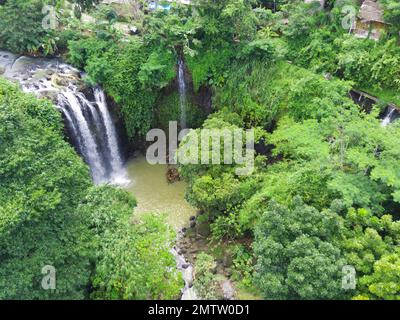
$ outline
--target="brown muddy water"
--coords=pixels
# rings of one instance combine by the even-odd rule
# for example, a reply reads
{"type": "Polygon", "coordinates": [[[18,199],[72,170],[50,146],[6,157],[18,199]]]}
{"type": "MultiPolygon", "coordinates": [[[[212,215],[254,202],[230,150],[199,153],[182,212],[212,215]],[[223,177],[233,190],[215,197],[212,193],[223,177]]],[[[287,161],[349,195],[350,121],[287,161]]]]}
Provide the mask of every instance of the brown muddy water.
{"type": "Polygon", "coordinates": [[[196,209],[191,206],[185,199],[185,195],[186,183],[182,181],[171,184],[167,181],[166,175],[167,171],[167,165],[151,165],[147,162],[145,157],[141,155],[127,162],[128,177],[132,181],[130,185],[125,188],[132,193],[137,198],[138,205],[135,211],[136,214],[151,213],[162,214],[166,214],[166,222],[172,226],[177,231],[188,225],[191,216],[196,215],[196,209]]]}

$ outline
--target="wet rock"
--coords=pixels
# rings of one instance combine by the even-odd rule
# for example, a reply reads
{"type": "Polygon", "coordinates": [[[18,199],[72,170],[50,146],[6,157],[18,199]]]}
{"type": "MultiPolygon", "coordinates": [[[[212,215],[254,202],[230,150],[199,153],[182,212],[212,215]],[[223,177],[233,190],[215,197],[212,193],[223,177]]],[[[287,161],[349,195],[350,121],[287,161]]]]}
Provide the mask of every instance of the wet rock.
{"type": "Polygon", "coordinates": [[[64,72],[70,77],[72,77],[76,79],[80,79],[81,77],[81,73],[77,70],[75,70],[69,69],[64,72]]]}
{"type": "Polygon", "coordinates": [[[58,92],[53,90],[43,90],[38,94],[39,98],[44,98],[52,100],[55,104],[57,102],[58,92]]]}
{"type": "Polygon", "coordinates": [[[185,269],[189,268],[190,264],[184,264],[183,263],[182,268],[185,269]]]}
{"type": "Polygon", "coordinates": [[[220,275],[224,274],[224,269],[222,265],[218,264],[217,269],[217,274],[222,274],[220,275]]]}
{"type": "MultiPolygon", "coordinates": [[[[55,73],[50,77],[51,83],[52,81],[53,86],[60,88],[61,87],[68,87],[70,83],[71,84],[80,85],[81,83],[79,77],[76,75],[72,73],[70,74],[61,74],[55,73]]],[[[47,79],[49,76],[46,77],[46,78],[47,79]]]]}
{"type": "Polygon", "coordinates": [[[130,26],[129,29],[129,34],[132,35],[136,35],[140,32],[138,32],[138,28],[135,26],[130,26]]]}
{"type": "Polygon", "coordinates": [[[167,170],[167,179],[169,183],[176,183],[174,182],[180,181],[180,175],[178,169],[174,167],[169,167],[167,170]]]}
{"type": "Polygon", "coordinates": [[[190,221],[195,221],[196,219],[195,215],[194,217],[193,215],[191,218],[190,216],[190,221]]]}
{"type": "Polygon", "coordinates": [[[182,232],[185,233],[187,232],[187,228],[182,228],[182,232]]]}
{"type": "Polygon", "coordinates": [[[47,76],[51,76],[56,72],[54,70],[50,69],[48,70],[46,70],[46,74],[47,76]]]}
{"type": "Polygon", "coordinates": [[[326,80],[331,81],[333,78],[332,74],[328,73],[324,73],[324,75],[323,75],[325,79],[326,80]]]}
{"type": "Polygon", "coordinates": [[[4,74],[6,70],[5,67],[1,66],[0,67],[0,75],[4,74]]]}
{"type": "Polygon", "coordinates": [[[229,280],[225,280],[227,281],[223,281],[221,287],[223,294],[223,299],[226,300],[233,300],[235,296],[235,290],[232,284],[229,280]]]}
{"type": "Polygon", "coordinates": [[[204,239],[201,235],[197,234],[195,237],[196,242],[197,241],[200,241],[204,239]]]}
{"type": "Polygon", "coordinates": [[[190,228],[192,228],[192,229],[196,227],[196,222],[195,221],[191,221],[190,224],[190,228]]]}

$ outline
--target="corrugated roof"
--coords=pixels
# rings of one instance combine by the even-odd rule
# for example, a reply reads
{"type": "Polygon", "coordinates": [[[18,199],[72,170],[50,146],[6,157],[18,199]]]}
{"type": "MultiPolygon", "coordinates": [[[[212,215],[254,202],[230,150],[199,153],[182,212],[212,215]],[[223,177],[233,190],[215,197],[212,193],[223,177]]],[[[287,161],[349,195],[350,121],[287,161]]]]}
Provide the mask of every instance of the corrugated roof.
{"type": "Polygon", "coordinates": [[[375,1],[371,0],[365,0],[361,6],[359,14],[360,19],[364,22],[371,22],[373,21],[378,22],[385,23],[383,16],[383,10],[379,3],[375,1]]]}

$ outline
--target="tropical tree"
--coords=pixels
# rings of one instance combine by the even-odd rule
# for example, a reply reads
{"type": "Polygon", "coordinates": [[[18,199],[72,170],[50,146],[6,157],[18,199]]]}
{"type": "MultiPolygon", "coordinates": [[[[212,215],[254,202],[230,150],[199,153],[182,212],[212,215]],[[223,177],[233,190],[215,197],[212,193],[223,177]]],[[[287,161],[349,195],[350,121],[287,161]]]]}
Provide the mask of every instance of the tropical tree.
{"type": "Polygon", "coordinates": [[[335,236],[340,230],[340,219],[335,213],[328,211],[321,212],[312,207],[303,204],[300,198],[295,198],[292,204],[288,207],[272,201],[264,211],[255,230],[254,252],[257,258],[255,280],[255,284],[261,291],[266,299],[337,299],[345,296],[341,286],[342,268],[345,264],[340,248],[335,240],[335,236]]]}

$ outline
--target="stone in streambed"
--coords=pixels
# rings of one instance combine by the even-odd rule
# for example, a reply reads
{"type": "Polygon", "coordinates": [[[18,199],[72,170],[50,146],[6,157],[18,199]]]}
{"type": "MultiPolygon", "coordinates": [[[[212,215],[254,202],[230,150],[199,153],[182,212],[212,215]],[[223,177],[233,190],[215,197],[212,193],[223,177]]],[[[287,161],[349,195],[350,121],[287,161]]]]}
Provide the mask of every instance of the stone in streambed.
{"type": "Polygon", "coordinates": [[[223,294],[223,299],[226,300],[233,300],[235,296],[235,290],[232,284],[229,280],[223,281],[221,287],[223,294]]]}

